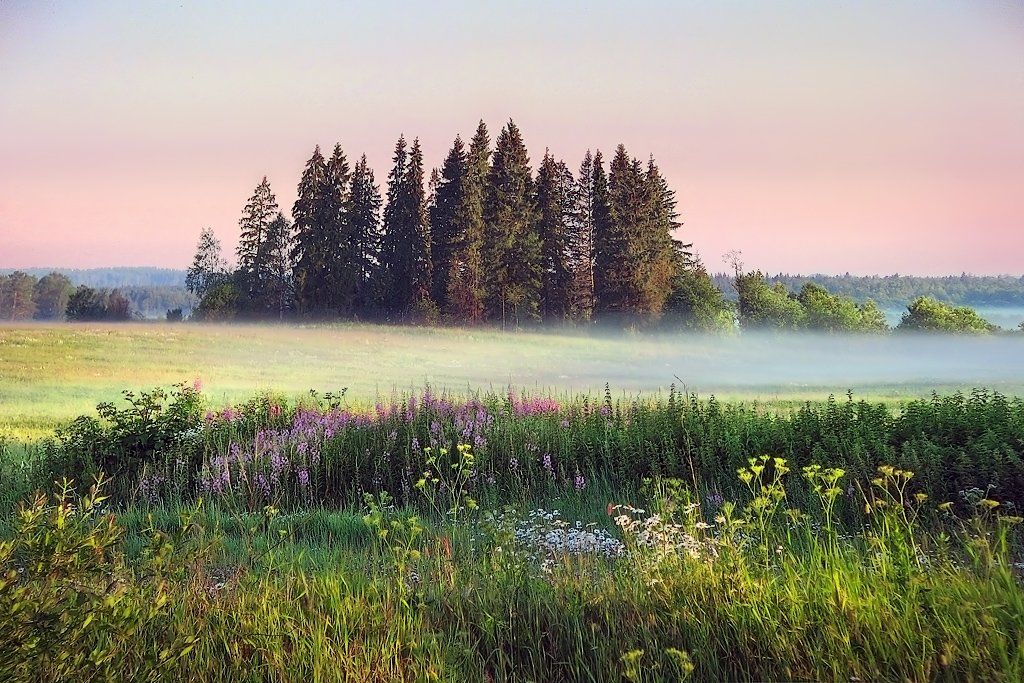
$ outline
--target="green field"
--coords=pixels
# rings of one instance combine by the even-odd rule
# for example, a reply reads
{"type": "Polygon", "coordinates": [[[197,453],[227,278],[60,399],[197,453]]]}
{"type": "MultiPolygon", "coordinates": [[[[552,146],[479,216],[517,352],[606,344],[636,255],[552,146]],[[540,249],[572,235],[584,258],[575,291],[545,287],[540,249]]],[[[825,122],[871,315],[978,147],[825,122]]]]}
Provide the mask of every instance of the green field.
{"type": "Polygon", "coordinates": [[[1019,680],[1024,673],[1021,511],[1024,492],[1024,358],[1021,337],[701,336],[337,326],[27,325],[0,328],[0,680],[360,681],[1019,680]],[[57,441],[34,441],[83,413],[57,441]],[[97,476],[105,477],[100,500],[85,492],[97,476]],[[176,391],[138,393],[179,382],[176,391]],[[117,399],[123,390],[134,390],[134,403],[117,399]],[[323,395],[345,387],[341,401],[323,395]]]}
{"type": "Polygon", "coordinates": [[[0,429],[21,439],[45,434],[58,423],[92,410],[99,401],[116,400],[124,389],[140,390],[200,378],[206,395],[215,403],[234,402],[266,389],[294,396],[313,389],[323,392],[349,388],[348,399],[362,403],[424,385],[460,391],[512,387],[540,393],[597,392],[607,383],[617,395],[665,391],[673,383],[700,394],[786,403],[854,391],[857,396],[891,401],[983,385],[1014,395],[1024,390],[1024,338],[941,338],[770,336],[705,337],[693,335],[606,334],[577,332],[505,332],[489,329],[424,328],[353,324],[325,326],[114,324],[21,324],[0,326],[0,429]]]}

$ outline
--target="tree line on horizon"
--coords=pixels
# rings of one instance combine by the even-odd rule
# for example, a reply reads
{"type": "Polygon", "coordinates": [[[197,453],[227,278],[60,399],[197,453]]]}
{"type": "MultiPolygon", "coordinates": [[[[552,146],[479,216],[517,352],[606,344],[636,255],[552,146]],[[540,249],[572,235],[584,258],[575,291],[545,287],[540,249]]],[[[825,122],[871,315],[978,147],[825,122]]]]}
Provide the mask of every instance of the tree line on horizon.
{"type": "Polygon", "coordinates": [[[265,176],[242,211],[236,267],[228,269],[212,230],[203,230],[186,284],[201,300],[193,315],[201,319],[260,318],[350,319],[432,323],[521,325],[539,322],[584,322],[601,319],[642,325],[682,317],[696,328],[722,325],[728,306],[701,264],[673,234],[680,226],[675,195],[652,157],[644,164],[619,144],[607,168],[601,151],[586,153],[576,173],[546,151],[534,175],[522,135],[512,120],[503,127],[492,148],[487,125],[481,121],[468,145],[457,135],[440,169],[426,172],[419,140],[397,139],[383,194],[364,155],[352,166],[339,144],[327,158],[317,147],[303,169],[290,218],[281,210],[265,176]]]}
{"type": "Polygon", "coordinates": [[[21,270],[0,276],[0,320],[16,321],[23,320],[58,321],[62,320],[79,321],[127,321],[135,318],[132,304],[120,289],[94,288],[82,285],[76,288],[66,274],[54,271],[39,278],[21,270]]]}

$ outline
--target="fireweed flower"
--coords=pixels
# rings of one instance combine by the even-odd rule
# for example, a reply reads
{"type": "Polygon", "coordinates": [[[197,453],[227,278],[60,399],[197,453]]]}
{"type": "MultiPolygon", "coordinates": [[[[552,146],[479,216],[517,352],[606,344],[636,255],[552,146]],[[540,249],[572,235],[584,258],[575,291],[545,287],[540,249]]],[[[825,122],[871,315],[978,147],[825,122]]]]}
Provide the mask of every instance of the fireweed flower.
{"type": "Polygon", "coordinates": [[[549,453],[545,453],[542,458],[542,462],[544,469],[548,472],[549,476],[554,477],[555,473],[551,456],[549,453]]]}

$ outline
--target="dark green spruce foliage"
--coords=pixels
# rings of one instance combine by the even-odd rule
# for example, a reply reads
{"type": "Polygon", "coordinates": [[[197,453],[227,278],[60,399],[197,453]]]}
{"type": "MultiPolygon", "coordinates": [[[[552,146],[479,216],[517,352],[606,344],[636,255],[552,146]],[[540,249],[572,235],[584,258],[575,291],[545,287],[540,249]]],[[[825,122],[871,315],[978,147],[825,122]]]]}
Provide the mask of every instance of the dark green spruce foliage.
{"type": "Polygon", "coordinates": [[[568,254],[569,282],[567,298],[568,314],[573,321],[585,322],[590,320],[593,314],[594,303],[595,213],[595,200],[594,157],[588,149],[580,167],[578,177],[573,187],[571,216],[566,239],[568,254]]]}
{"type": "Polygon", "coordinates": [[[376,311],[374,284],[379,273],[381,242],[380,225],[380,213],[382,202],[379,188],[376,184],[373,171],[368,165],[364,154],[353,170],[351,182],[349,214],[348,219],[350,233],[356,241],[357,247],[354,258],[358,277],[355,292],[355,309],[361,316],[372,316],[376,311]]]}
{"type": "Polygon", "coordinates": [[[542,281],[542,244],[536,228],[538,218],[528,154],[521,134],[514,122],[509,121],[498,137],[490,171],[485,206],[484,252],[486,305],[488,318],[503,325],[532,322],[539,318],[542,281]]]}
{"type": "Polygon", "coordinates": [[[321,316],[326,314],[333,295],[330,289],[329,265],[333,248],[331,243],[332,229],[336,220],[336,205],[328,199],[331,181],[325,160],[318,146],[307,163],[298,186],[297,197],[292,210],[294,236],[292,252],[296,298],[300,314],[321,316]]]}
{"type": "Polygon", "coordinates": [[[260,308],[266,316],[282,319],[291,310],[294,299],[292,280],[291,248],[292,230],[292,222],[279,211],[267,227],[267,235],[260,247],[259,259],[263,266],[265,273],[262,287],[257,299],[260,308]]]}
{"type": "Polygon", "coordinates": [[[325,195],[326,210],[330,217],[330,223],[325,233],[326,249],[327,290],[329,294],[328,305],[331,314],[344,317],[351,316],[354,311],[360,274],[357,261],[359,250],[357,235],[351,223],[350,167],[341,146],[337,143],[327,164],[328,182],[325,195]]]}
{"type": "Polygon", "coordinates": [[[597,284],[597,303],[599,311],[610,318],[645,320],[656,319],[661,313],[670,292],[676,263],[675,252],[679,245],[673,241],[671,233],[675,226],[675,200],[652,160],[646,172],[638,159],[630,159],[624,146],[620,144],[611,165],[608,204],[611,218],[600,234],[599,262],[595,277],[597,284]]]}
{"type": "Polygon", "coordinates": [[[466,222],[461,211],[465,203],[467,167],[467,153],[461,137],[457,136],[444,162],[430,209],[430,227],[432,274],[432,296],[442,314],[448,316],[451,312],[449,297],[453,279],[460,277],[460,265],[458,255],[466,249],[466,222]]]}
{"type": "Polygon", "coordinates": [[[557,322],[567,319],[570,309],[570,296],[573,272],[570,260],[569,235],[573,219],[575,183],[572,173],[564,163],[556,160],[546,151],[538,171],[536,186],[536,201],[538,213],[537,231],[542,247],[542,280],[540,306],[540,314],[545,321],[557,322]]]}
{"type": "Polygon", "coordinates": [[[452,253],[445,300],[447,305],[446,317],[455,322],[467,324],[478,324],[484,320],[484,267],[483,253],[485,228],[484,219],[484,204],[490,168],[490,140],[486,124],[481,120],[473,137],[466,158],[466,164],[460,199],[455,214],[453,232],[457,237],[452,253]]]}
{"type": "Polygon", "coordinates": [[[236,278],[240,294],[246,302],[245,308],[255,314],[265,314],[263,298],[264,291],[271,279],[268,260],[270,255],[267,243],[270,225],[278,213],[278,204],[266,176],[264,176],[245,206],[239,223],[240,235],[237,250],[237,263],[236,278]]]}
{"type": "Polygon", "coordinates": [[[431,281],[430,240],[425,191],[423,186],[424,174],[422,154],[417,138],[409,151],[403,135],[396,143],[393,168],[389,176],[384,222],[382,257],[384,292],[381,300],[391,316],[401,320],[419,320],[430,316],[433,305],[430,295],[431,281]]]}

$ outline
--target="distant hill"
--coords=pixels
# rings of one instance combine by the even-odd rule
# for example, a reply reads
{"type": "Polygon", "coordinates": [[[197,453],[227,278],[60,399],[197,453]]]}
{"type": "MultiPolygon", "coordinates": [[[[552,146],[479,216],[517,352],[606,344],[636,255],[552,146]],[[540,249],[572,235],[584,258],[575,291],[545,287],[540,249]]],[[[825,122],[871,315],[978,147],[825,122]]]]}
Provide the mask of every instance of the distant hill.
{"type": "Polygon", "coordinates": [[[185,287],[186,270],[151,267],[121,267],[78,269],[41,267],[43,268],[0,269],[0,275],[6,275],[16,270],[20,270],[40,278],[51,272],[57,271],[66,275],[75,286],[82,285],[97,288],[152,287],[185,287]]]}

